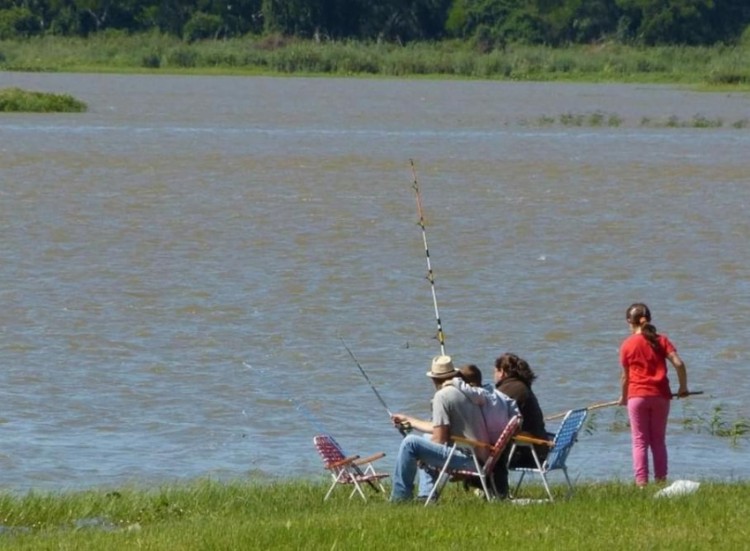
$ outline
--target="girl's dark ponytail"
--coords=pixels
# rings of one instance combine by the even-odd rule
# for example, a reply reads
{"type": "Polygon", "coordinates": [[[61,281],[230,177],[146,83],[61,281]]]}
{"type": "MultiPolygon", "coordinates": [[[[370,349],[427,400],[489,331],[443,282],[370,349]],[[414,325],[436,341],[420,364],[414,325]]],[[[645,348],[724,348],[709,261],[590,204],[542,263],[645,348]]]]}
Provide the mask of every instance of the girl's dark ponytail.
{"type": "Polygon", "coordinates": [[[651,314],[647,305],[643,303],[634,303],[626,310],[626,320],[631,324],[640,327],[641,333],[655,350],[661,352],[661,347],[658,338],[659,335],[655,326],[651,324],[651,314]]]}

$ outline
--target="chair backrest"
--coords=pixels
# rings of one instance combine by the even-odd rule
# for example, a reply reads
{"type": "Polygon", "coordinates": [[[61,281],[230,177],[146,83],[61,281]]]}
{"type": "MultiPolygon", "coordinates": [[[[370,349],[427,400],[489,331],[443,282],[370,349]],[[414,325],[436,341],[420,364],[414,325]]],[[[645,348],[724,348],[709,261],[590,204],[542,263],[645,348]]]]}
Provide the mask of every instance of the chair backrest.
{"type": "Polygon", "coordinates": [[[513,438],[520,430],[522,422],[522,418],[520,414],[517,414],[512,417],[498,438],[491,451],[484,465],[485,472],[492,472],[496,463],[504,451],[512,441],[513,438]]]}
{"type": "Polygon", "coordinates": [[[545,462],[546,469],[551,470],[564,467],[568,455],[577,438],[579,432],[583,425],[588,413],[588,409],[582,408],[568,411],[563,420],[554,438],[554,445],[551,449],[545,462]]]}
{"type": "Polygon", "coordinates": [[[331,435],[323,434],[314,436],[313,440],[314,444],[327,469],[331,465],[346,458],[341,447],[331,435]]]}

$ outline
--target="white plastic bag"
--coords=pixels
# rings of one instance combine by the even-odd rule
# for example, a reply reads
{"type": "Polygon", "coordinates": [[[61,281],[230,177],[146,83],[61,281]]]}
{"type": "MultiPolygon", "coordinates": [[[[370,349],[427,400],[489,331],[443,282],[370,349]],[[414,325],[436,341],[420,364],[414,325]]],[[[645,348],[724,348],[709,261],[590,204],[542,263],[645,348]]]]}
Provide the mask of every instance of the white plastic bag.
{"type": "Polygon", "coordinates": [[[654,497],[658,498],[665,497],[674,497],[686,495],[694,493],[699,488],[700,484],[697,482],[686,480],[677,480],[667,487],[656,493],[654,497]]]}

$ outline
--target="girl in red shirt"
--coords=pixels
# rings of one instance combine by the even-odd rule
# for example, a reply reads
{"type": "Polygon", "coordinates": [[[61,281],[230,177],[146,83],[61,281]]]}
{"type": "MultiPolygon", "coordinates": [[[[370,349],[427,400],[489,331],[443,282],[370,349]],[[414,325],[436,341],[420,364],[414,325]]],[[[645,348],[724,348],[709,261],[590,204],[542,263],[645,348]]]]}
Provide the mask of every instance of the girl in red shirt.
{"type": "Polygon", "coordinates": [[[651,323],[651,312],[644,303],[634,303],[626,310],[626,319],[630,328],[631,335],[623,341],[620,350],[620,361],[622,368],[620,405],[627,405],[631,429],[633,465],[636,485],[645,486],[649,479],[648,450],[652,455],[655,481],[666,481],[667,471],[666,427],[672,395],[668,381],[666,359],[672,364],[677,373],[679,385],[678,397],[688,396],[687,376],[685,364],[678,355],[674,346],[665,335],[660,335],[651,323]]]}

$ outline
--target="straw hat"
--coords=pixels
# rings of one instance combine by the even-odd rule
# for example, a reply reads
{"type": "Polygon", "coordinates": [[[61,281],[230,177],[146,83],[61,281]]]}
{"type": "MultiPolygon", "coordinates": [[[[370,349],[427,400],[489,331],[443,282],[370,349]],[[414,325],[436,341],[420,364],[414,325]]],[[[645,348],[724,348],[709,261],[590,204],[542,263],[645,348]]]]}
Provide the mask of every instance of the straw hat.
{"type": "Polygon", "coordinates": [[[458,375],[459,373],[454,367],[451,357],[446,355],[441,355],[439,356],[435,356],[432,361],[431,370],[425,374],[434,379],[443,379],[452,377],[458,375]]]}

